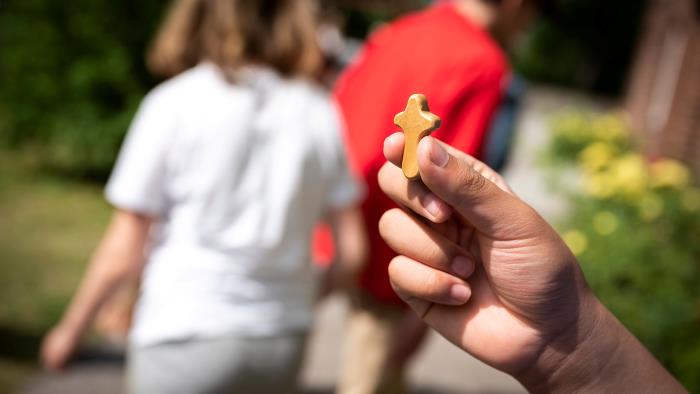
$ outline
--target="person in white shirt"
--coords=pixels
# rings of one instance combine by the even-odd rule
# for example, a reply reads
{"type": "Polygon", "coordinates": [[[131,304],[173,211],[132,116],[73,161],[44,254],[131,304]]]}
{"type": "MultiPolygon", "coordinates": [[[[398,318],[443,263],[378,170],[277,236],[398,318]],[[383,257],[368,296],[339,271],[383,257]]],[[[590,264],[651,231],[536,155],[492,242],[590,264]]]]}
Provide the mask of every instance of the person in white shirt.
{"type": "Polygon", "coordinates": [[[347,167],[341,135],[341,122],[332,102],[311,80],[321,61],[309,1],[177,0],[170,11],[150,53],[149,64],[156,73],[173,77],[147,94],[131,126],[105,191],[116,212],[75,296],[62,319],[46,337],[41,349],[43,365],[52,370],[62,370],[100,305],[123,283],[142,274],[142,285],[130,338],[127,372],[131,392],[289,392],[293,390],[311,320],[318,279],[310,261],[310,238],[315,223],[325,216],[334,226],[339,255],[330,282],[347,284],[363,262],[366,249],[360,216],[355,206],[363,193],[347,167]]]}

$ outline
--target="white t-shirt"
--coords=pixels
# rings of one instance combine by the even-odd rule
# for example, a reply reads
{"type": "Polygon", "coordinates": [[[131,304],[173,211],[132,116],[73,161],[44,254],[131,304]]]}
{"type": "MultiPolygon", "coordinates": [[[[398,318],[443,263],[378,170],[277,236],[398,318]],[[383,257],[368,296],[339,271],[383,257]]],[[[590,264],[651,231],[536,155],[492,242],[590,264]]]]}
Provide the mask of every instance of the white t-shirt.
{"type": "Polygon", "coordinates": [[[158,86],[146,96],[132,124],[106,189],[107,199],[118,208],[158,216],[153,232],[131,337],[132,345],[143,346],[168,341],[225,335],[264,336],[305,329],[309,326],[316,283],[309,252],[311,234],[315,223],[326,212],[353,204],[359,199],[360,189],[347,168],[337,113],[326,95],[309,83],[281,78],[270,69],[252,68],[242,71],[234,85],[215,65],[204,63],[158,86]]]}

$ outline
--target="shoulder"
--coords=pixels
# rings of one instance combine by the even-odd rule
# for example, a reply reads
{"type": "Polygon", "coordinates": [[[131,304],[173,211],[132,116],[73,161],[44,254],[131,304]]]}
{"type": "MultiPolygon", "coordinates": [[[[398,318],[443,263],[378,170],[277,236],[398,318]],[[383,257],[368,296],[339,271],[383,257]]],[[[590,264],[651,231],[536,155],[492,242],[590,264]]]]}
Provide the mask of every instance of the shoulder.
{"type": "Polygon", "coordinates": [[[143,97],[130,127],[130,133],[153,136],[160,135],[171,135],[178,121],[182,118],[182,114],[191,112],[193,102],[202,101],[202,89],[207,90],[212,89],[201,82],[212,78],[207,76],[207,72],[198,66],[165,81],[159,84],[151,90],[143,97]]]}
{"type": "Polygon", "coordinates": [[[334,117],[335,109],[329,92],[317,83],[304,79],[285,80],[286,88],[279,93],[292,105],[296,106],[305,113],[306,116],[310,116],[316,120],[324,119],[328,120],[334,117]]]}
{"type": "Polygon", "coordinates": [[[440,64],[435,66],[444,77],[457,81],[461,80],[475,85],[501,85],[510,72],[510,63],[505,53],[496,41],[487,33],[469,25],[467,29],[457,29],[450,36],[456,40],[446,46],[440,46],[440,52],[439,59],[434,60],[440,64]]]}
{"type": "Polygon", "coordinates": [[[408,14],[378,29],[370,38],[367,46],[378,48],[376,53],[386,53],[386,49],[393,49],[392,53],[407,50],[417,51],[421,50],[425,53],[422,62],[424,67],[439,71],[459,70],[463,73],[465,68],[475,72],[499,76],[507,74],[510,67],[507,57],[499,45],[488,33],[467,20],[446,3],[408,14]]]}
{"type": "Polygon", "coordinates": [[[379,27],[371,33],[366,44],[371,46],[380,45],[396,45],[401,39],[401,37],[410,37],[415,31],[423,29],[432,19],[428,10],[422,10],[409,13],[379,27]]]}
{"type": "Polygon", "coordinates": [[[220,75],[220,71],[213,65],[204,63],[192,68],[159,84],[148,93],[144,99],[144,103],[155,105],[174,105],[191,100],[196,100],[203,93],[222,88],[223,77],[220,75]]]}
{"type": "Polygon", "coordinates": [[[320,146],[324,149],[337,144],[343,128],[343,122],[338,107],[328,91],[315,83],[304,80],[297,80],[289,82],[296,94],[289,94],[290,101],[294,96],[296,103],[290,105],[299,105],[300,114],[303,118],[300,121],[306,125],[307,132],[309,132],[320,146]]]}
{"type": "Polygon", "coordinates": [[[343,121],[336,103],[331,97],[329,93],[319,87],[311,87],[309,105],[305,112],[309,115],[310,125],[319,140],[326,140],[332,145],[338,145],[343,128],[343,121]]]}

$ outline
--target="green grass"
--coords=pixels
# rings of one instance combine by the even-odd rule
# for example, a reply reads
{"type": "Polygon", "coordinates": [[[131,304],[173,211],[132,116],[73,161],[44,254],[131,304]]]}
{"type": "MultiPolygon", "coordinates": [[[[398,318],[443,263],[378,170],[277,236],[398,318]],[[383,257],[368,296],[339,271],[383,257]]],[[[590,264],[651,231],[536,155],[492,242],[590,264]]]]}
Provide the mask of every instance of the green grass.
{"type": "Polygon", "coordinates": [[[0,156],[0,300],[0,392],[7,392],[36,370],[36,356],[41,337],[46,330],[57,321],[76,287],[89,257],[107,223],[110,209],[102,196],[102,190],[99,185],[87,184],[46,175],[38,171],[27,156],[14,152],[1,151],[0,156]]]}

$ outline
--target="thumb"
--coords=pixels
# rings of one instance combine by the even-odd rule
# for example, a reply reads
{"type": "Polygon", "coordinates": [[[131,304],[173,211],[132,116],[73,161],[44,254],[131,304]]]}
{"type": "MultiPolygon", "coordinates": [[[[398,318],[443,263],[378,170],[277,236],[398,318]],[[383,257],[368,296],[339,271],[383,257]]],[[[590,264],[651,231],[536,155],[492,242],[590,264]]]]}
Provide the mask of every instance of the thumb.
{"type": "Polygon", "coordinates": [[[470,164],[478,162],[470,156],[454,149],[449,150],[432,137],[425,137],[420,141],[418,149],[418,163],[422,181],[426,186],[483,234],[496,238],[516,239],[530,235],[537,228],[535,224],[542,220],[534,210],[502,186],[487,178],[470,164]]]}

